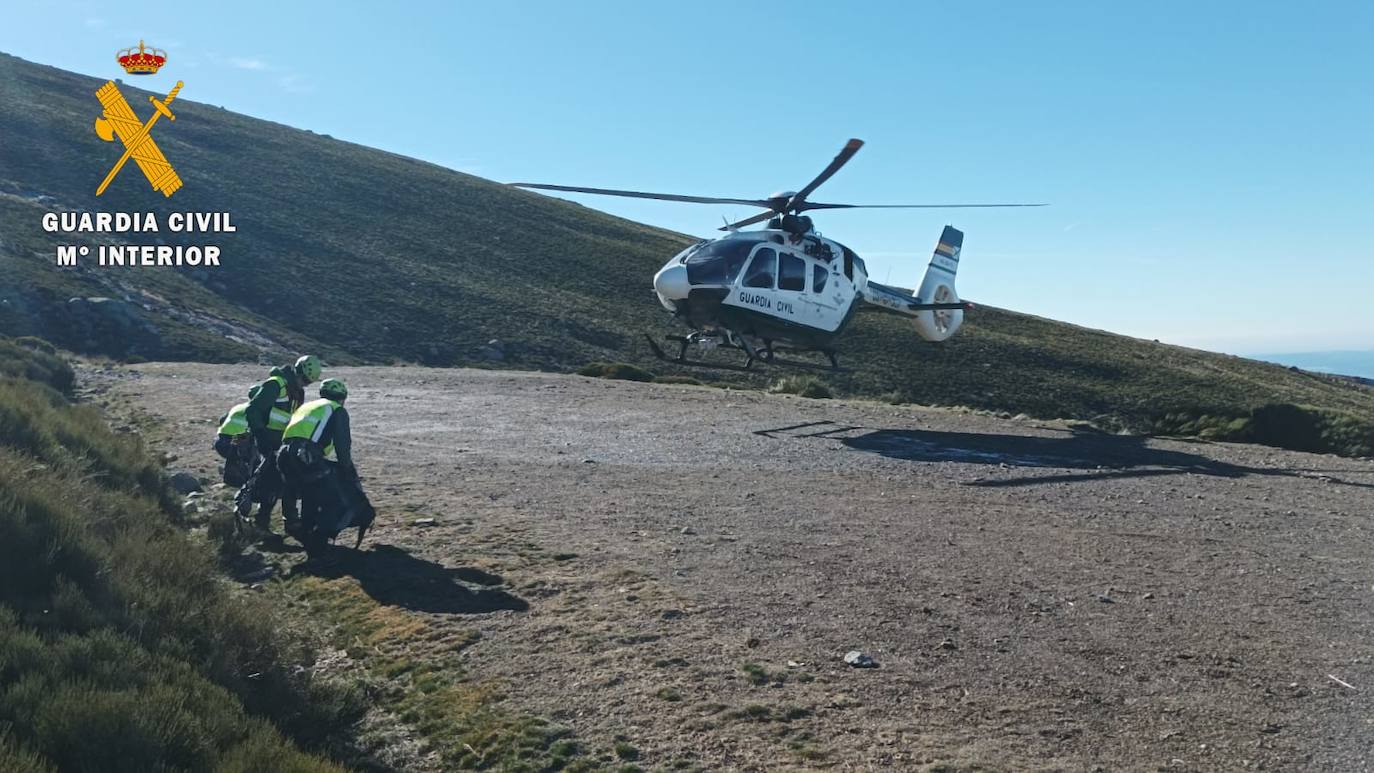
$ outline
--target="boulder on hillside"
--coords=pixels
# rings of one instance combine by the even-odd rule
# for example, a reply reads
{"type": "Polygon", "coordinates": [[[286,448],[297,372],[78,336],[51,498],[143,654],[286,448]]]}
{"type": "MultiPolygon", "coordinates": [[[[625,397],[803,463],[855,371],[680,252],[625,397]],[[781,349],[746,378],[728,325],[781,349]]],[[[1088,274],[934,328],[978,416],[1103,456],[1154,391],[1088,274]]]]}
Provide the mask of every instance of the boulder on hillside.
{"type": "Polygon", "coordinates": [[[201,484],[199,479],[194,475],[185,471],[178,471],[173,473],[169,477],[169,482],[175,491],[183,495],[201,491],[201,484]]]}

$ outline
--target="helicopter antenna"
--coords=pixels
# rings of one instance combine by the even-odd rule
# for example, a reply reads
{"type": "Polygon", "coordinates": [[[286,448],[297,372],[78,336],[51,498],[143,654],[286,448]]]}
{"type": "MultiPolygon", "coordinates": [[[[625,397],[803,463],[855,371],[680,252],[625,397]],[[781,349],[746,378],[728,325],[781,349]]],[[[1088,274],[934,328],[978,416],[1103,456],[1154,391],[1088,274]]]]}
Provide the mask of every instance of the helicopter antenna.
{"type": "Polygon", "coordinates": [[[732,227],[730,220],[722,214],[722,219],[725,224],[722,230],[730,231],[734,231],[739,229],[732,227]]]}

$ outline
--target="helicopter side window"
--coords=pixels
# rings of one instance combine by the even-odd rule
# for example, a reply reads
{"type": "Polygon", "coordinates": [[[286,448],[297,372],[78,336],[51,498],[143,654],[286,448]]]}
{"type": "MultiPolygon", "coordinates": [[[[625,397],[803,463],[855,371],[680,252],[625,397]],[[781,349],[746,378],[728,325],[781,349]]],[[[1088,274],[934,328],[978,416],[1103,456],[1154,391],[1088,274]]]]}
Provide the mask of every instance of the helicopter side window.
{"type": "Polygon", "coordinates": [[[813,274],[812,289],[814,293],[820,294],[824,289],[828,280],[829,273],[827,267],[823,265],[818,264],[813,266],[813,274]]]}
{"type": "Polygon", "coordinates": [[[774,285],[774,278],[776,271],[778,253],[773,249],[765,246],[756,252],[745,274],[744,286],[752,288],[772,289],[774,285]]]}
{"type": "Polygon", "coordinates": [[[806,262],[801,258],[792,255],[782,254],[780,260],[780,268],[778,280],[778,289],[790,291],[804,291],[806,278],[806,262]]]}

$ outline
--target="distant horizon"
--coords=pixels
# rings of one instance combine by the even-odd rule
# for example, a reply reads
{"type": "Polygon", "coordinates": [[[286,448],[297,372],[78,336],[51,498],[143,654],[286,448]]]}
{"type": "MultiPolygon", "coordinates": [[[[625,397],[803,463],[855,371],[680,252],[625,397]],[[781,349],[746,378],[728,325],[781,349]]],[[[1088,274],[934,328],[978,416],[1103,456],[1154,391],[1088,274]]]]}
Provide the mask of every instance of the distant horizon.
{"type": "Polygon", "coordinates": [[[1315,372],[1354,377],[1374,380],[1374,349],[1369,350],[1341,350],[1253,354],[1246,357],[1315,372]]]}

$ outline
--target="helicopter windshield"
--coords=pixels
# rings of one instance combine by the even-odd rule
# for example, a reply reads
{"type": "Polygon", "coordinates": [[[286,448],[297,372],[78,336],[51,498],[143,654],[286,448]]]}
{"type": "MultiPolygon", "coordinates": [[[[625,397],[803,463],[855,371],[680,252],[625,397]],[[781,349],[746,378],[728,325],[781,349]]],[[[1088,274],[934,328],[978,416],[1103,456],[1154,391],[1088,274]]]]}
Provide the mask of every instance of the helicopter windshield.
{"type": "Polygon", "coordinates": [[[757,242],[752,240],[736,238],[728,238],[705,244],[686,258],[688,280],[691,285],[728,285],[732,283],[743,266],[750,251],[757,242]]]}

